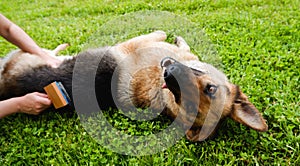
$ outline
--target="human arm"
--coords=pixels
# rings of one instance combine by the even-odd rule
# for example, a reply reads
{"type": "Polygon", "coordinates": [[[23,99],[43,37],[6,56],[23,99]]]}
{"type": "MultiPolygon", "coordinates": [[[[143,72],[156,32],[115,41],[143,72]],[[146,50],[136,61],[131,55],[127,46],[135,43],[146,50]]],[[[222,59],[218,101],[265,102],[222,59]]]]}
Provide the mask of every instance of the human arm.
{"type": "Polygon", "coordinates": [[[33,39],[18,26],[1,14],[0,15],[0,35],[5,38],[5,39],[18,47],[22,50],[26,52],[40,56],[43,59],[50,65],[54,67],[57,67],[61,62],[60,60],[56,58],[49,55],[45,52],[35,43],[33,39]]]}
{"type": "Polygon", "coordinates": [[[39,114],[41,112],[46,109],[51,105],[51,101],[47,96],[46,94],[35,92],[31,93],[30,93],[24,96],[18,97],[13,98],[2,101],[0,101],[0,119],[6,116],[16,113],[23,113],[35,115],[39,114]]]}

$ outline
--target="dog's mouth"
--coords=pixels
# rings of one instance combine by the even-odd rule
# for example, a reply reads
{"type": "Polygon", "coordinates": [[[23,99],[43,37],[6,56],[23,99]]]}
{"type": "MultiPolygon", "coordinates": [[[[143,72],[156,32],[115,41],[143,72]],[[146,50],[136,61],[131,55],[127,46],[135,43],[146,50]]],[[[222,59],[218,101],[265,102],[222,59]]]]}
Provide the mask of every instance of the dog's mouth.
{"type": "Polygon", "coordinates": [[[193,84],[195,77],[195,72],[199,73],[199,71],[197,71],[181,63],[170,57],[167,57],[161,60],[161,66],[164,70],[163,75],[165,82],[162,86],[162,88],[168,88],[173,94],[175,98],[175,102],[178,103],[180,102],[182,95],[182,93],[186,93],[186,94],[190,93],[190,89],[197,88],[193,84]]]}
{"type": "Polygon", "coordinates": [[[161,62],[161,66],[164,70],[163,75],[165,82],[162,86],[162,88],[168,88],[173,94],[175,98],[176,103],[179,103],[180,101],[181,96],[180,87],[178,81],[179,81],[178,79],[182,76],[180,76],[182,73],[181,68],[178,66],[182,65],[174,59],[169,57],[165,57],[161,62]]]}

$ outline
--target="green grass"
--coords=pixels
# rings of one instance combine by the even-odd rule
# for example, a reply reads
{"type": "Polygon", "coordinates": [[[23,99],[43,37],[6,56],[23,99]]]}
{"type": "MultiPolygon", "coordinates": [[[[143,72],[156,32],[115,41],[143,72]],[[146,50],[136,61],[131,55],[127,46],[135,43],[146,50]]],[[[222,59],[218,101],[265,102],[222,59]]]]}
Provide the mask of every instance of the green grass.
{"type": "MultiPolygon", "coordinates": [[[[167,11],[186,18],[192,21],[194,26],[205,31],[207,36],[214,45],[222,62],[222,69],[233,83],[239,84],[243,90],[254,104],[263,114],[269,126],[269,130],[264,133],[259,133],[229,120],[225,122],[215,139],[203,142],[193,143],[184,138],[180,140],[172,147],[162,152],[147,156],[131,156],[121,155],[105,148],[92,139],[81,125],[75,112],[67,113],[48,112],[38,116],[31,116],[20,114],[10,116],[0,120],[0,165],[35,165],[39,164],[56,165],[184,165],[300,165],[300,138],[299,134],[300,118],[300,87],[299,83],[300,69],[300,2],[296,0],[287,1],[271,0],[250,0],[240,1],[226,0],[204,1],[171,1],[167,2],[153,1],[95,1],[91,0],[81,1],[48,1],[42,0],[38,1],[2,0],[0,4],[0,11],[22,28],[43,47],[52,49],[57,45],[66,42],[71,44],[71,48],[61,53],[74,55],[86,47],[95,34],[99,33],[99,29],[111,20],[117,19],[126,14],[144,10],[167,11]]],[[[127,129],[134,134],[140,135],[147,131],[163,129],[169,121],[162,118],[157,123],[143,122],[138,127],[127,119],[120,118],[117,113],[112,113],[111,122],[117,124],[119,129],[127,129]]],[[[0,55],[3,56],[16,47],[0,38],[0,55]]],[[[137,33],[132,27],[128,32],[137,33]]],[[[127,36],[119,36],[120,40],[127,36]]],[[[162,27],[167,29],[172,27],[162,27]]],[[[199,36],[194,36],[196,40],[199,36]]]]}

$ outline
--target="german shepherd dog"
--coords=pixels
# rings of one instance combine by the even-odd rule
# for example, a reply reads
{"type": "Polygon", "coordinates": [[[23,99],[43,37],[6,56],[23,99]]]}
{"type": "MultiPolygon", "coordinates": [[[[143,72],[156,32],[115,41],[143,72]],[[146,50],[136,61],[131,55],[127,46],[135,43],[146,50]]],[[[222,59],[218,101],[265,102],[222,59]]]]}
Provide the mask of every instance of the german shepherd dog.
{"type": "MultiPolygon", "coordinates": [[[[44,92],[43,87],[54,81],[61,81],[71,98],[73,98],[72,89],[73,91],[72,82],[74,78],[84,83],[84,77],[73,78],[74,74],[76,62],[79,59],[91,62],[95,59],[101,57],[101,62],[96,65],[96,70],[94,78],[95,82],[95,93],[97,97],[98,103],[101,109],[107,109],[121,106],[122,109],[143,108],[148,108],[152,111],[160,112],[174,119],[178,116],[182,125],[191,127],[184,128],[187,138],[192,141],[202,141],[211,136],[224,118],[229,117],[236,121],[253,129],[259,131],[266,131],[268,127],[265,121],[260,113],[241,91],[238,86],[230,83],[225,75],[214,67],[206,63],[200,62],[196,56],[190,52],[190,48],[182,37],[175,38],[175,44],[165,43],[166,35],[163,31],[157,31],[152,33],[136,37],[122,43],[113,46],[88,50],[84,51],[73,57],[66,60],[57,68],[51,67],[35,56],[19,51],[15,52],[1,60],[0,91],[0,100],[23,95],[27,93],[36,91],[40,92],[44,92]]],[[[79,69],[83,74],[94,66],[87,64],[79,69]]],[[[60,46],[50,53],[55,54],[60,50],[64,49],[64,45],[60,46]]],[[[67,109],[74,109],[74,103],[71,103],[67,109]]]]}

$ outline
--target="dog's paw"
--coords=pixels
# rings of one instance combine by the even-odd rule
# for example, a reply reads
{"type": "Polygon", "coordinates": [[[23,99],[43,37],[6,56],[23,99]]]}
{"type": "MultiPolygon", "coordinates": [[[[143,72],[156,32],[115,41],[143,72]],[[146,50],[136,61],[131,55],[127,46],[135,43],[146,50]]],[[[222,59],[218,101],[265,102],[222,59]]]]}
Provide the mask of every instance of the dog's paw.
{"type": "Polygon", "coordinates": [[[64,50],[68,47],[71,46],[67,43],[63,43],[65,44],[61,44],[56,47],[53,51],[54,55],[55,55],[59,54],[57,53],[64,50]]]}
{"type": "Polygon", "coordinates": [[[157,30],[157,31],[152,32],[155,33],[162,35],[167,36],[165,32],[161,30],[157,30]]]}
{"type": "Polygon", "coordinates": [[[190,52],[190,48],[186,42],[182,37],[179,36],[178,35],[175,39],[174,43],[181,49],[182,49],[186,51],[190,52]]]}
{"type": "Polygon", "coordinates": [[[166,40],[167,36],[167,35],[164,31],[160,30],[156,31],[155,31],[149,34],[150,39],[149,37],[149,39],[153,41],[162,41],[166,40]]]}

